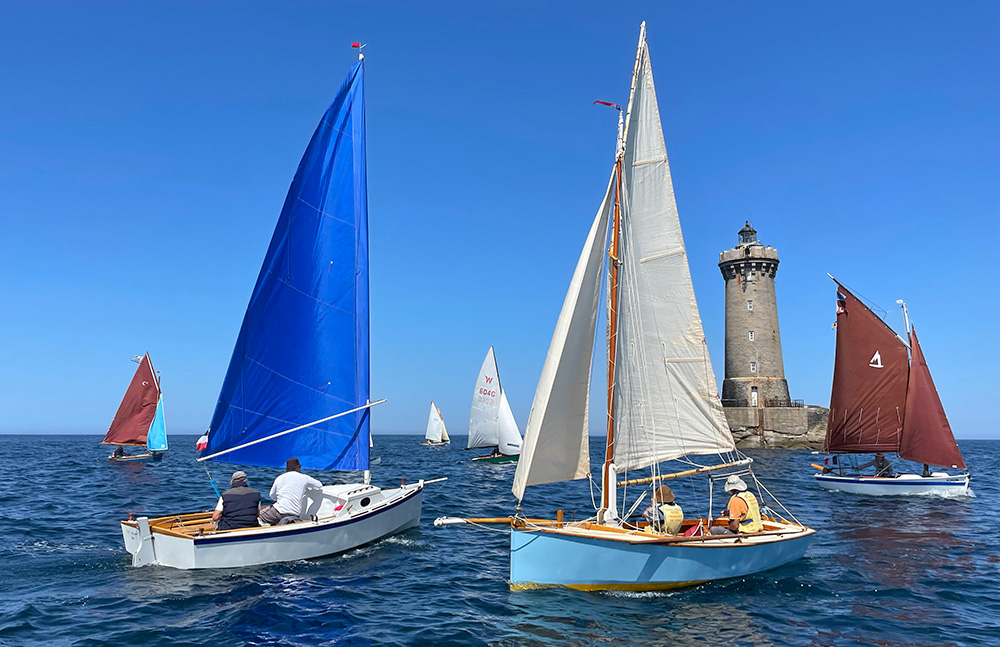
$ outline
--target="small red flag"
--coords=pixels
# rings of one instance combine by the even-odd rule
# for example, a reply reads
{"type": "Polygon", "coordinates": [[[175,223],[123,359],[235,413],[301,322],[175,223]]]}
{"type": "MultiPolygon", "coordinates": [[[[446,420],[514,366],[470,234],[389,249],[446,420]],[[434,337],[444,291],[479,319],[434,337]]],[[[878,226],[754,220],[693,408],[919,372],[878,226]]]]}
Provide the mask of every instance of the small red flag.
{"type": "Polygon", "coordinates": [[[351,44],[352,48],[360,48],[361,46],[362,45],[358,42],[352,42],[351,44]]]}

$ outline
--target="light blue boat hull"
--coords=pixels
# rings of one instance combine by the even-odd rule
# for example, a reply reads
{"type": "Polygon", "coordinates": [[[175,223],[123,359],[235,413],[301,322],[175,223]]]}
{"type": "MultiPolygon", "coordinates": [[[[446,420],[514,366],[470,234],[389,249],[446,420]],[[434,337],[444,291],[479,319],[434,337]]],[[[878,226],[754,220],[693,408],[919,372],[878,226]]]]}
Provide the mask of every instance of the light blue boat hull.
{"type": "Polygon", "coordinates": [[[512,530],[511,535],[511,589],[563,586],[585,590],[651,590],[677,588],[709,581],[738,577],[769,570],[799,559],[804,555],[814,535],[812,530],[757,543],[746,540],[736,543],[735,539],[679,544],[642,544],[591,537],[585,537],[532,530],[512,530]]]}

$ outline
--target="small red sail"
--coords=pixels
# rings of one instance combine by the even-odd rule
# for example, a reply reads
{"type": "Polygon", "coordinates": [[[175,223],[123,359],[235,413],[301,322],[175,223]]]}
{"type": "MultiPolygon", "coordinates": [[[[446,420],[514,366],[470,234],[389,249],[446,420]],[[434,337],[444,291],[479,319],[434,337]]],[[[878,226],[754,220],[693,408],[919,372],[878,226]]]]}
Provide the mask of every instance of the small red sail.
{"type": "Polygon", "coordinates": [[[135,373],[102,444],[131,445],[145,446],[148,430],[155,415],[158,399],[161,392],[148,353],[143,358],[135,373]]]}
{"type": "Polygon", "coordinates": [[[966,465],[959,450],[915,333],[911,327],[910,335],[911,361],[902,439],[899,452],[903,458],[919,463],[964,469],[966,465]]]}
{"type": "Polygon", "coordinates": [[[906,398],[908,363],[906,346],[886,324],[838,282],[838,294],[836,355],[827,434],[824,445],[824,451],[866,453],[880,451],[896,452],[899,448],[906,398]]]}

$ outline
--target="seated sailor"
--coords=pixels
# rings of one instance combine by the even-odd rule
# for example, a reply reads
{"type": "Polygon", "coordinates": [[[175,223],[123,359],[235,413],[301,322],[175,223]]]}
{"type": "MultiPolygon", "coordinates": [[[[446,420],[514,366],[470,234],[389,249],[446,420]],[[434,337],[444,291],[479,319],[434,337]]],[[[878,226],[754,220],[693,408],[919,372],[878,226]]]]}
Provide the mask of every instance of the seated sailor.
{"type": "Polygon", "coordinates": [[[650,524],[645,528],[649,532],[655,532],[663,534],[676,535],[680,530],[683,520],[683,512],[680,506],[675,503],[675,496],[669,486],[661,485],[654,490],[651,505],[642,512],[643,516],[650,524]]]}
{"type": "Polygon", "coordinates": [[[212,520],[217,522],[217,530],[224,530],[259,526],[257,518],[259,513],[260,493],[256,490],[248,486],[246,473],[242,471],[233,472],[231,479],[230,488],[222,493],[212,516],[212,520]]]}
{"type": "Polygon", "coordinates": [[[742,532],[760,532],[763,528],[758,502],[754,494],[748,491],[746,483],[739,476],[733,475],[727,479],[724,487],[732,496],[727,506],[728,520],[724,516],[719,520],[727,520],[726,524],[712,526],[710,533],[714,535],[736,534],[742,532]]]}
{"type": "Polygon", "coordinates": [[[875,455],[873,460],[858,466],[858,471],[874,465],[875,471],[875,476],[880,477],[894,477],[894,472],[890,461],[887,460],[882,452],[877,452],[875,455]]]}
{"type": "Polygon", "coordinates": [[[318,480],[300,472],[301,466],[300,461],[294,457],[286,460],[286,472],[278,476],[274,481],[270,490],[269,494],[274,503],[261,509],[259,517],[260,524],[277,525],[293,522],[299,520],[302,510],[302,499],[305,492],[312,490],[322,490],[322,483],[318,480]]]}

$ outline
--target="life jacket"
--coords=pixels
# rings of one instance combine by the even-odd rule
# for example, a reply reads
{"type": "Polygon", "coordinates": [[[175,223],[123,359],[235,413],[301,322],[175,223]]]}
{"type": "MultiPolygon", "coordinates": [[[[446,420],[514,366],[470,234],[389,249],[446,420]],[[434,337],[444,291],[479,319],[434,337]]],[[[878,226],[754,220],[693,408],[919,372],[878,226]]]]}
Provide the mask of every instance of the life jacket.
{"type": "Polygon", "coordinates": [[[741,532],[758,532],[763,529],[758,502],[755,496],[752,492],[746,491],[734,495],[744,501],[747,505],[748,509],[746,513],[740,517],[740,524],[739,528],[741,532]]]}
{"type": "Polygon", "coordinates": [[[662,517],[658,522],[660,531],[666,534],[673,535],[677,534],[683,522],[683,512],[680,506],[674,503],[660,505],[658,508],[662,517]]]}
{"type": "Polygon", "coordinates": [[[229,489],[222,493],[223,507],[222,515],[218,524],[218,530],[224,530],[240,528],[255,527],[259,525],[257,520],[260,497],[260,493],[256,490],[243,485],[229,489]]]}

